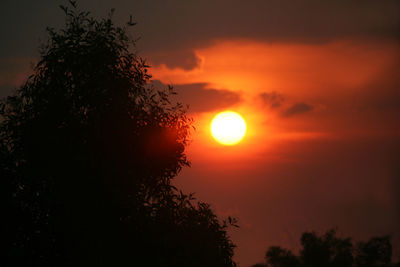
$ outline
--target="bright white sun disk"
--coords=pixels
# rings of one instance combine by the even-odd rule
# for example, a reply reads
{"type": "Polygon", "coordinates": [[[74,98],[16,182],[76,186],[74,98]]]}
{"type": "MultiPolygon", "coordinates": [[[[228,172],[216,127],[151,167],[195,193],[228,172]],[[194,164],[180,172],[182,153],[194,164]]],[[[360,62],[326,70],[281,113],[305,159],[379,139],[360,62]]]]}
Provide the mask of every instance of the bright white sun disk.
{"type": "Polygon", "coordinates": [[[215,140],[224,145],[234,145],[241,141],[244,136],[246,132],[246,124],[242,116],[235,112],[231,111],[227,111],[217,114],[213,119],[211,125],[211,132],[215,140]]]}

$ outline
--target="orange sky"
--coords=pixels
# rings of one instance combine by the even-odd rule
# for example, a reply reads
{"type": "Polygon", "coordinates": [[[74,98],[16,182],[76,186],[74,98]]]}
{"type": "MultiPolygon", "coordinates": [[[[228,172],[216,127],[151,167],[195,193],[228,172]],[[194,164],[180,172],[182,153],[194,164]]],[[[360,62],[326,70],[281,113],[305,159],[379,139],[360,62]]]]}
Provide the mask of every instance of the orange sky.
{"type": "MultiPolygon", "coordinates": [[[[192,142],[186,150],[193,167],[184,169],[175,180],[184,192],[195,192],[199,200],[209,202],[220,216],[238,216],[241,228],[230,232],[237,247],[235,257],[241,267],[262,261],[266,249],[273,244],[296,249],[301,233],[307,230],[324,231],[332,227],[338,227],[339,233],[361,241],[376,235],[393,234],[394,255],[400,256],[400,155],[400,44],[399,40],[400,4],[399,0],[329,1],[256,0],[252,1],[220,0],[185,1],[175,0],[133,1],[123,0],[81,0],[80,6],[103,18],[111,8],[116,8],[115,21],[124,26],[130,15],[137,24],[130,32],[137,43],[138,54],[149,61],[155,85],[162,87],[172,83],[178,92],[178,100],[191,106],[188,113],[195,118],[196,131],[192,135],[192,142]],[[210,135],[209,125],[216,112],[226,109],[237,111],[248,121],[248,134],[238,146],[228,147],[217,144],[210,135]]],[[[56,28],[64,23],[58,6],[66,1],[45,0],[37,2],[22,0],[5,2],[2,8],[4,15],[0,17],[0,35],[4,37],[0,45],[0,96],[5,96],[25,78],[31,61],[38,58],[37,48],[47,26],[56,28]]]]}
{"type": "MultiPolygon", "coordinates": [[[[349,205],[349,210],[365,208],[371,195],[379,204],[375,209],[386,209],[387,214],[392,214],[396,208],[391,205],[397,201],[395,196],[387,191],[395,185],[391,177],[396,173],[385,163],[376,163],[373,156],[365,160],[359,153],[375,153],[380,157],[390,160],[395,152],[379,146],[398,146],[398,142],[379,145],[379,140],[398,140],[400,133],[397,114],[399,110],[390,105],[390,99],[399,87],[398,78],[392,74],[399,66],[400,52],[398,43],[392,42],[337,41],[318,44],[301,44],[271,43],[240,39],[215,41],[210,45],[194,51],[201,63],[195,69],[168,68],[164,63],[151,68],[154,78],[166,84],[181,85],[180,90],[184,90],[187,84],[204,83],[204,90],[229,90],[240,96],[240,100],[227,107],[216,108],[203,112],[192,112],[197,130],[193,133],[192,142],[187,151],[193,166],[181,174],[177,182],[190,191],[196,192],[200,199],[208,199],[222,216],[234,215],[239,217],[242,228],[232,234],[239,245],[236,256],[239,262],[251,262],[251,258],[261,260],[267,246],[281,243],[294,249],[298,248],[297,238],[303,230],[323,230],[337,226],[346,234],[350,233],[359,238],[384,233],[386,228],[394,229],[398,218],[386,214],[385,223],[378,223],[372,228],[357,230],[357,224],[346,222],[339,208],[351,198],[354,203],[349,205]],[[219,111],[225,109],[233,110],[242,114],[248,122],[248,133],[241,143],[232,147],[221,146],[212,139],[209,128],[212,117],[219,111]],[[358,193],[359,179],[352,180],[353,175],[365,175],[365,188],[358,193]],[[320,207],[304,208],[304,204],[292,203],[298,198],[300,203],[320,202],[320,207]],[[272,214],[258,214],[253,211],[271,205],[272,214]],[[372,160],[373,173],[365,174],[362,166],[372,160]],[[324,220],[319,217],[330,204],[333,210],[324,220]],[[307,105],[309,110],[297,110],[293,107],[300,103],[307,105]],[[379,177],[377,172],[383,172],[379,186],[372,182],[379,177]],[[279,96],[274,99],[263,98],[262,94],[272,95],[279,96]],[[339,193],[344,200],[330,198],[339,193]],[[330,174],[328,169],[330,165],[337,169],[330,174]],[[276,232],[263,228],[276,226],[276,232]],[[328,188],[333,191],[329,193],[322,192],[328,188]],[[281,210],[290,209],[290,215],[281,210]],[[277,220],[271,223],[271,216],[277,220]],[[248,243],[255,245],[249,249],[248,243]]],[[[178,99],[192,105],[201,105],[206,99],[187,99],[183,98],[178,99]]],[[[371,213],[359,211],[361,220],[368,219],[371,213]]]]}
{"type": "Polygon", "coordinates": [[[190,71],[182,69],[170,69],[163,64],[152,69],[154,76],[164,82],[171,82],[175,84],[202,82],[207,82],[215,88],[227,88],[231,90],[253,94],[260,92],[280,90],[284,93],[289,93],[293,96],[324,96],[328,93],[326,86],[333,87],[340,91],[356,90],[361,86],[367,84],[398,62],[399,58],[398,44],[390,42],[385,43],[379,42],[375,43],[359,41],[338,41],[321,44],[301,44],[265,43],[248,40],[221,40],[208,47],[195,50],[196,55],[201,59],[200,67],[190,71]]]}
{"type": "MultiPolygon", "coordinates": [[[[399,44],[391,42],[359,42],[342,41],[320,44],[271,44],[247,40],[232,40],[228,41],[215,41],[211,46],[196,50],[196,54],[201,60],[199,67],[192,70],[170,69],[163,64],[152,68],[153,77],[167,84],[206,83],[209,88],[218,89],[227,89],[238,93],[242,100],[229,108],[241,113],[246,118],[248,125],[248,134],[239,147],[247,153],[269,149],[276,143],[286,139],[299,140],[307,138],[342,138],[351,134],[399,134],[399,128],[396,120],[382,122],[376,115],[376,109],[367,116],[368,110],[363,110],[359,103],[370,96],[371,85],[385,78],[384,74],[397,67],[400,57],[399,44]],[[309,112],[288,118],[282,115],[281,110],[299,102],[306,103],[313,108],[309,112]],[[258,95],[275,91],[284,97],[280,108],[272,109],[258,95]],[[352,102],[342,101],[349,98],[352,102]]],[[[200,150],[220,149],[209,134],[209,124],[216,111],[194,113],[197,131],[193,135],[194,144],[188,149],[200,157],[204,153],[200,150]]]]}

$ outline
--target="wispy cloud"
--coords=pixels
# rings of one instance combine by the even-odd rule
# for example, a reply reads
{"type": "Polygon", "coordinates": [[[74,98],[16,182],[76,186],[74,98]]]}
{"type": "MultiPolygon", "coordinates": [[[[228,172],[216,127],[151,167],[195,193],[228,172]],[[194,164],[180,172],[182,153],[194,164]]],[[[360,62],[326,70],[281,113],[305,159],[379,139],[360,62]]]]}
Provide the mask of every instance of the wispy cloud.
{"type": "Polygon", "coordinates": [[[287,117],[291,117],[295,115],[304,113],[312,111],[314,108],[314,107],[306,103],[302,102],[299,102],[294,104],[288,108],[283,112],[283,116],[287,117]]]}
{"type": "Polygon", "coordinates": [[[283,95],[274,91],[270,92],[264,92],[259,94],[259,96],[263,104],[268,107],[272,109],[278,108],[281,107],[281,106],[285,99],[283,95]]]}
{"type": "MultiPolygon", "coordinates": [[[[231,91],[226,89],[219,89],[209,88],[209,84],[205,83],[192,83],[188,84],[181,84],[173,86],[177,94],[177,100],[181,102],[189,105],[189,112],[205,112],[228,108],[233,106],[242,102],[242,97],[240,93],[231,91]]],[[[165,87],[166,85],[157,80],[152,83],[157,87],[165,87]]]]}

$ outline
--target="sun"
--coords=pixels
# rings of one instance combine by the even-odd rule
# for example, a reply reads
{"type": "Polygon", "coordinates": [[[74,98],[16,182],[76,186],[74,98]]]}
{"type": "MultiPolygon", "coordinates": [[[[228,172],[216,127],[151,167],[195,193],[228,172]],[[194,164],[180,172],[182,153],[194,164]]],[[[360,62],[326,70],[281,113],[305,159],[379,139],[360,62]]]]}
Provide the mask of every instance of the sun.
{"type": "Polygon", "coordinates": [[[234,145],[240,142],[243,138],[246,132],[246,123],[242,116],[236,112],[230,111],[225,111],[217,114],[213,119],[211,123],[211,131],[212,135],[216,141],[224,145],[234,145]]]}

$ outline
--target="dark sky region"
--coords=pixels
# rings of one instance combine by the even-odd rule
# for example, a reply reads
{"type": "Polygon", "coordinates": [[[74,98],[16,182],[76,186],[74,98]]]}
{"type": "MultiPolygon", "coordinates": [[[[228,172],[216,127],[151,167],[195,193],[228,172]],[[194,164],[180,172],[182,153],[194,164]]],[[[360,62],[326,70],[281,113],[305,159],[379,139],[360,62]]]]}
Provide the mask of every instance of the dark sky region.
{"type": "MultiPolygon", "coordinates": [[[[238,1],[231,0],[176,1],[160,0],[132,1],[125,0],[99,1],[80,0],[78,5],[98,16],[104,16],[112,8],[116,8],[115,21],[122,23],[128,21],[130,13],[138,24],[130,31],[133,37],[140,37],[137,47],[139,54],[146,58],[151,65],[155,85],[173,84],[179,93],[178,100],[191,105],[190,114],[194,117],[197,130],[192,135],[193,140],[187,151],[193,165],[176,177],[176,183],[186,191],[195,191],[199,199],[210,202],[220,216],[238,216],[241,228],[230,233],[237,246],[235,258],[242,267],[261,261],[267,248],[272,245],[281,245],[293,249],[299,248],[298,238],[306,230],[324,231],[337,226],[340,234],[362,240],[375,235],[392,234],[396,258],[400,256],[400,1],[286,1],[238,1]],[[240,112],[248,123],[248,133],[241,143],[232,147],[221,146],[212,139],[209,129],[210,120],[219,110],[230,109],[240,112]]],[[[37,60],[39,39],[45,40],[45,26],[60,27],[64,17],[58,6],[64,1],[2,0],[0,6],[0,96],[6,96],[28,76],[31,62],[37,60]]]]}

